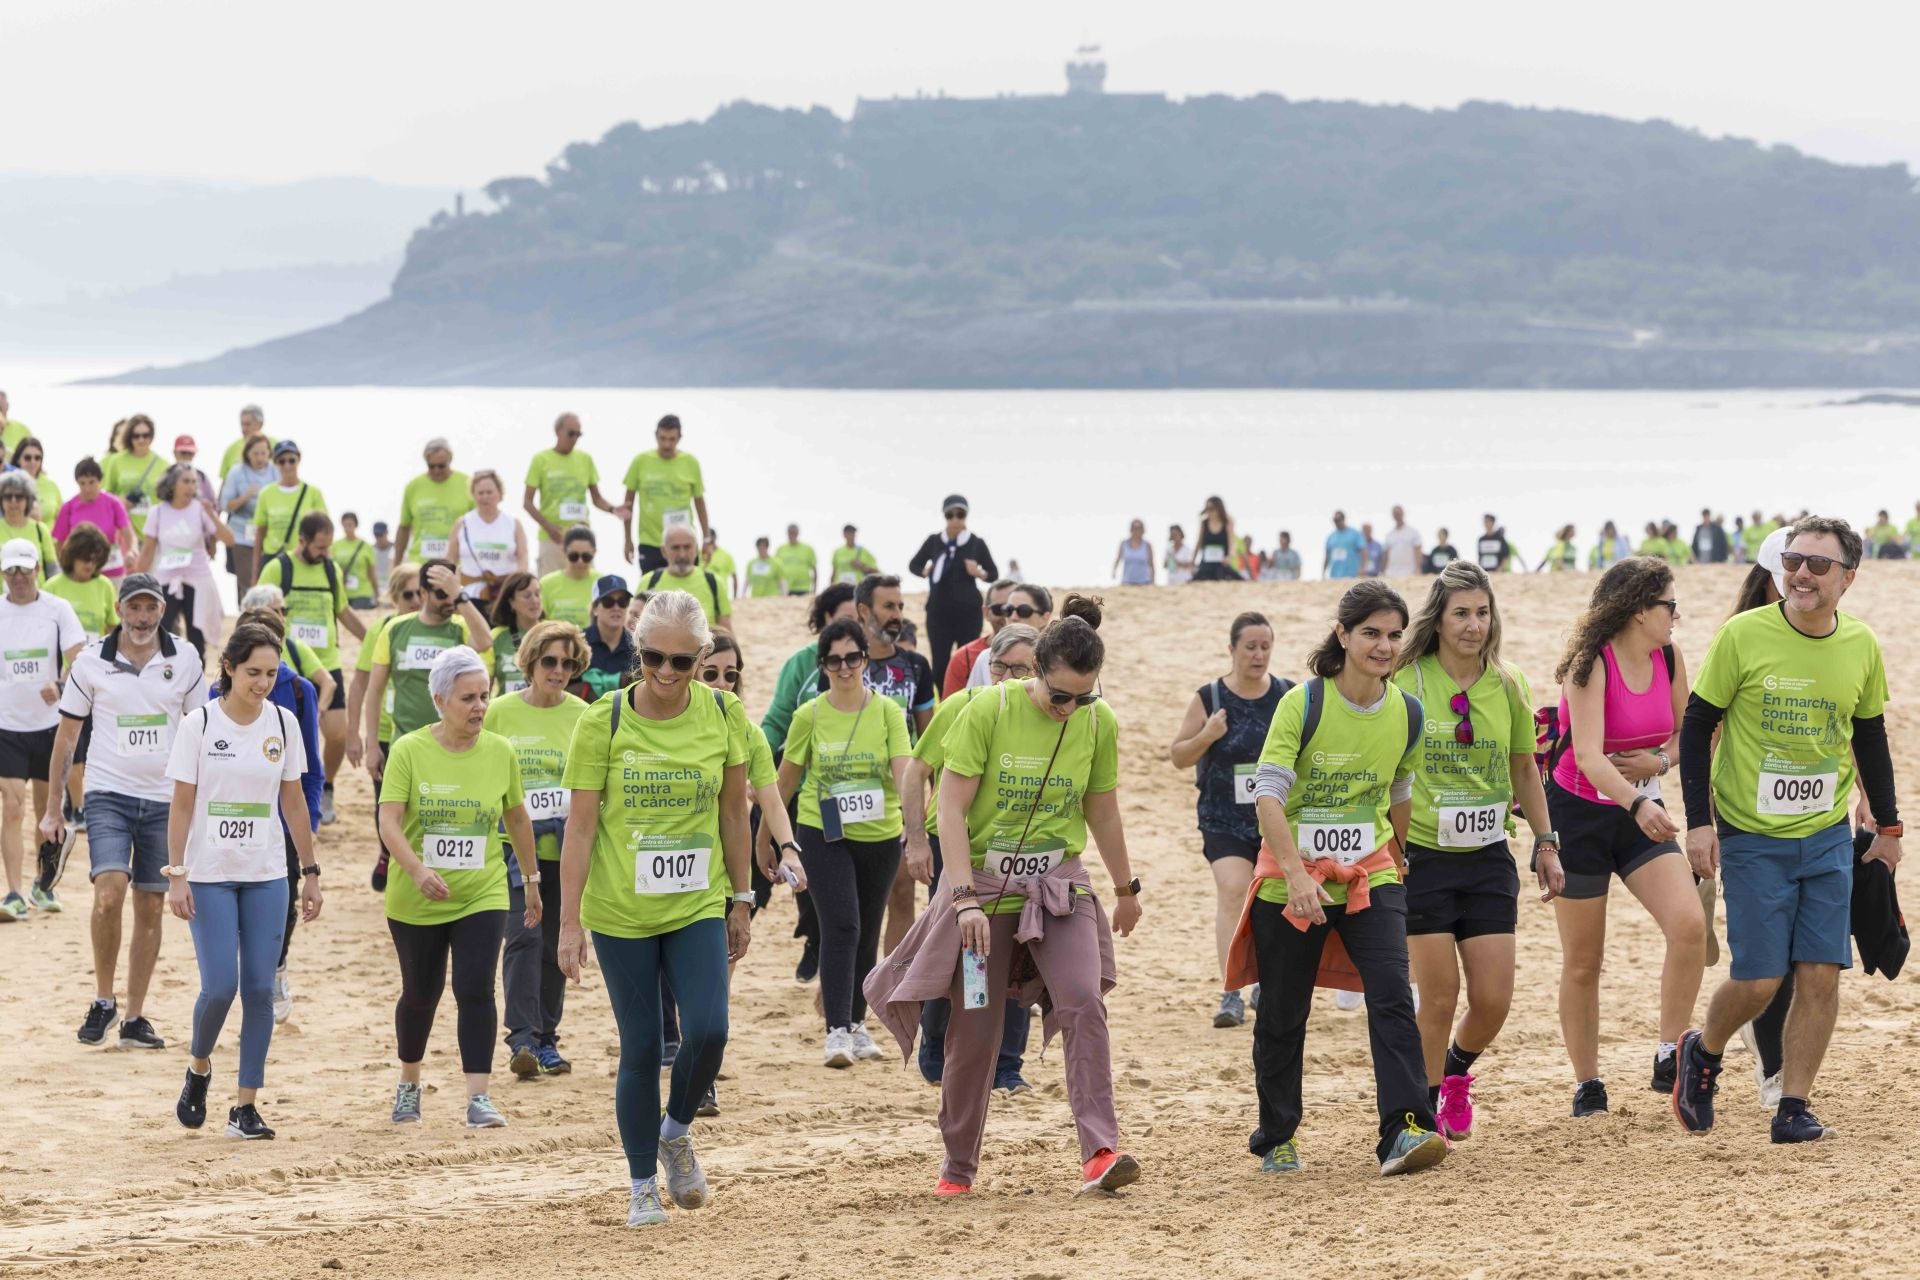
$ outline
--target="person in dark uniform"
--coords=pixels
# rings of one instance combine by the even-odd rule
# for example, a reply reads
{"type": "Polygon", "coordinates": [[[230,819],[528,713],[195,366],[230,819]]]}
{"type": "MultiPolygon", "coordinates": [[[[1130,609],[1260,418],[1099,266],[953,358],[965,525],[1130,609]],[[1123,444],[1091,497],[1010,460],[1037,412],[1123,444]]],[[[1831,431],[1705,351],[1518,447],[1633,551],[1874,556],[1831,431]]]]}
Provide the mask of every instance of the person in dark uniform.
{"type": "Polygon", "coordinates": [[[983,624],[979,582],[992,582],[999,573],[986,543],[967,528],[969,508],[964,496],[949,494],[942,505],[945,522],[944,531],[930,535],[909,562],[909,572],[928,579],[927,654],[934,671],[943,671],[953,648],[979,637],[983,624]]]}

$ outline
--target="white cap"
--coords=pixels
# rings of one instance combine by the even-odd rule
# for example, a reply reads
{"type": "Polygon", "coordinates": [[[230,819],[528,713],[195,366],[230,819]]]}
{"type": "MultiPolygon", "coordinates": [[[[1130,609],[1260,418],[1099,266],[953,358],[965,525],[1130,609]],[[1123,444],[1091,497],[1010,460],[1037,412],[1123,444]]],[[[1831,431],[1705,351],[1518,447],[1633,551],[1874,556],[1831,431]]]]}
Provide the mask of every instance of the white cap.
{"type": "Polygon", "coordinates": [[[7,541],[0,549],[0,570],[10,570],[22,568],[38,569],[40,563],[38,550],[33,542],[23,538],[15,538],[7,541]]]}
{"type": "Polygon", "coordinates": [[[1792,526],[1788,525],[1774,530],[1763,542],[1757,554],[1756,563],[1770,571],[1773,576],[1776,590],[1784,599],[1786,582],[1786,577],[1781,557],[1790,541],[1792,526]]]}

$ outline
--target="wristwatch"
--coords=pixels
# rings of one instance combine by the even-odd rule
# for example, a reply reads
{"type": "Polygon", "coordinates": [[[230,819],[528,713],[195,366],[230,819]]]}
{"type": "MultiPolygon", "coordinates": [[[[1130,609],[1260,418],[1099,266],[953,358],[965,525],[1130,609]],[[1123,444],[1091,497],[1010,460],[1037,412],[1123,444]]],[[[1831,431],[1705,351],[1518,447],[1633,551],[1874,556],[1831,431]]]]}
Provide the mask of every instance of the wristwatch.
{"type": "Polygon", "coordinates": [[[784,841],[777,844],[777,851],[784,852],[790,850],[795,856],[803,856],[803,852],[800,846],[796,843],[792,841],[784,841]]]}
{"type": "Polygon", "coordinates": [[[1131,879],[1126,885],[1117,885],[1114,890],[1116,897],[1127,897],[1138,896],[1141,891],[1141,880],[1136,876],[1131,879]]]}
{"type": "Polygon", "coordinates": [[[183,878],[188,874],[188,870],[184,865],[170,864],[164,864],[161,869],[163,874],[172,878],[183,878]]]}
{"type": "Polygon", "coordinates": [[[1551,844],[1558,850],[1562,844],[1557,832],[1548,831],[1535,834],[1533,845],[1536,854],[1543,844],[1551,844]]]}
{"type": "Polygon", "coordinates": [[[321,873],[321,868],[317,863],[302,867],[301,872],[302,876],[319,876],[321,873]]]}

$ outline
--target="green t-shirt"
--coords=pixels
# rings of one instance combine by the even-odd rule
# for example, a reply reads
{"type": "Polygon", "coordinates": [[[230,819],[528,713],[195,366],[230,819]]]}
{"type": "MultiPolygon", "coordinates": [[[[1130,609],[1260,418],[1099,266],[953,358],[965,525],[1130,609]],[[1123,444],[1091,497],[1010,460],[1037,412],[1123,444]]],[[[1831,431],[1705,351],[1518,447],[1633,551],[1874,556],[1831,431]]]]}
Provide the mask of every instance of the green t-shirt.
{"type": "Polygon", "coordinates": [[[50,523],[57,515],[62,503],[62,495],[59,485],[43,471],[35,478],[39,515],[42,520],[50,523]]]}
{"type": "MultiPolygon", "coordinates": [[[[996,687],[998,696],[974,696],[956,718],[945,737],[945,767],[959,775],[981,779],[967,816],[971,861],[976,870],[991,864],[996,874],[1032,874],[1082,853],[1088,840],[1082,802],[1086,795],[1113,791],[1117,784],[1117,719],[1105,700],[1079,709],[1063,725],[1032,704],[1024,681],[1009,680],[996,687]]],[[[1008,894],[989,906],[992,914],[1018,912],[1025,899],[1008,894]]]]}
{"type": "Polygon", "coordinates": [[[1574,544],[1566,540],[1557,540],[1548,551],[1548,563],[1551,572],[1559,572],[1575,570],[1579,565],[1578,551],[1574,544]]]}
{"type": "MultiPolygon", "coordinates": [[[[393,614],[376,619],[361,644],[356,661],[355,670],[366,675],[372,673],[373,657],[379,637],[393,618],[393,614]]],[[[395,736],[391,713],[393,702],[393,686],[390,679],[383,695],[378,727],[378,741],[390,743],[395,736]]],[[[349,733],[357,734],[362,731],[357,723],[349,727],[349,733]]]]}
{"type": "Polygon", "coordinates": [[[424,474],[414,477],[404,489],[399,523],[410,528],[408,554],[414,562],[449,557],[452,525],[460,517],[475,508],[469,493],[469,479],[464,473],[450,470],[446,480],[436,481],[424,474]]]}
{"type": "Polygon", "coordinates": [[[715,574],[722,591],[730,594],[732,589],[730,579],[738,572],[736,563],[733,557],[723,549],[716,547],[706,558],[702,567],[715,574]]]}
{"type": "Polygon", "coordinates": [[[783,748],[793,715],[803,699],[813,697],[814,683],[819,673],[817,662],[817,644],[809,643],[796,650],[782,665],[776,678],[775,689],[760,726],[770,746],[783,748]]]}
{"type": "Polygon", "coordinates": [[[317,684],[317,675],[321,672],[330,670],[321,661],[316,650],[300,639],[289,636],[283,646],[283,661],[297,674],[317,684]]]}
{"type": "Polygon", "coordinates": [[[1658,537],[1650,537],[1643,540],[1641,544],[1636,548],[1635,555],[1664,560],[1668,558],[1668,544],[1666,539],[1658,537]]]}
{"type": "MultiPolygon", "coordinates": [[[[588,522],[591,510],[589,489],[598,483],[597,467],[585,451],[577,447],[569,453],[562,454],[553,449],[544,450],[534,456],[529,465],[524,484],[537,490],[537,504],[542,516],[564,528],[588,522]]],[[[552,542],[543,526],[538,532],[540,539],[552,542]]]]}
{"type": "Polygon", "coordinates": [[[1742,531],[1740,537],[1748,564],[1755,563],[1761,546],[1772,532],[1781,527],[1778,523],[1769,521],[1763,523],[1747,525],[1742,531]]]}
{"type": "Polygon", "coordinates": [[[747,735],[749,752],[748,769],[748,783],[751,788],[758,789],[777,783],[777,767],[774,763],[771,746],[763,733],[751,727],[747,735]]]}
{"type": "Polygon", "coordinates": [[[904,831],[900,799],[892,773],[892,759],[912,754],[904,712],[894,700],[866,691],[866,702],[858,713],[845,713],[833,707],[825,697],[817,697],[793,717],[784,748],[784,759],[807,770],[797,800],[797,822],[818,829],[823,828],[821,788],[839,809],[845,838],[856,841],[880,841],[899,837],[904,831]]]}
{"type": "MultiPolygon", "coordinates": [[[[1854,719],[1882,716],[1889,691],[1880,645],[1870,628],[1849,614],[1838,614],[1836,631],[1822,639],[1804,636],[1792,626],[1781,603],[1732,616],[1715,634],[1692,688],[1694,694],[1725,712],[1712,772],[1715,804],[1720,819],[1739,831],[1789,839],[1805,838],[1846,820],[1855,778],[1851,749],[1854,719]]],[[[1702,825],[1706,815],[1688,815],[1689,824],[1702,825]]]]}
{"type": "Polygon", "coordinates": [[[1900,530],[1890,522],[1877,523],[1866,531],[1864,540],[1873,553],[1877,554],[1879,548],[1885,544],[1900,542],[1900,530]]]}
{"type": "Polygon", "coordinates": [[[104,488],[125,500],[136,540],[143,536],[146,517],[157,499],[156,488],[171,464],[156,451],[150,451],[146,457],[140,458],[130,453],[111,454],[101,460],[104,488]],[[137,502],[132,495],[137,492],[141,495],[137,502]]]}
{"type": "MultiPolygon", "coordinates": [[[[222,455],[220,478],[223,483],[226,474],[242,461],[245,448],[252,438],[242,435],[229,443],[222,455]]],[[[269,439],[269,450],[277,446],[277,441],[269,439]]]]}
{"type": "Polygon", "coordinates": [[[678,590],[691,594],[699,602],[710,624],[724,626],[731,612],[731,607],[724,578],[711,570],[696,567],[686,577],[675,577],[670,570],[655,570],[640,581],[640,589],[654,592],[678,590]]]}
{"type": "Polygon", "coordinates": [[[497,698],[523,690],[530,683],[518,664],[517,652],[524,633],[514,633],[510,627],[502,625],[491,629],[492,647],[483,657],[493,683],[493,697],[497,698]]]}
{"type": "Polygon", "coordinates": [[[569,578],[564,571],[554,571],[541,578],[540,584],[544,615],[548,619],[570,622],[584,630],[590,625],[596,577],[592,574],[578,580],[569,578]]]}
{"type": "Polygon", "coordinates": [[[772,558],[756,558],[748,562],[745,572],[745,583],[748,596],[755,599],[775,597],[784,593],[784,587],[780,568],[772,558]]]}
{"type": "Polygon", "coordinates": [[[470,642],[465,620],[457,614],[441,625],[428,625],[417,612],[398,616],[382,630],[374,644],[373,664],[389,666],[388,680],[393,696],[391,709],[394,730],[403,736],[440,719],[429,689],[429,673],[443,650],[470,642]]]}
{"type": "Polygon", "coordinates": [[[289,637],[311,646],[327,670],[337,670],[341,664],[338,648],[338,615],[349,610],[344,575],[324,562],[307,563],[295,548],[262,564],[257,580],[281,588],[285,601],[285,614],[289,637]]]}
{"type": "Polygon", "coordinates": [[[405,804],[404,830],[410,848],[446,882],[450,896],[438,902],[425,897],[408,874],[395,867],[388,877],[384,898],[387,917],[416,926],[447,923],[481,911],[509,909],[510,899],[499,825],[502,814],[524,804],[518,761],[513,746],[501,735],[483,731],[469,750],[455,754],[439,744],[429,727],[408,733],[393,743],[384,768],[380,802],[405,804]]]}
{"type": "Polygon", "coordinates": [[[1460,718],[1451,711],[1451,700],[1461,691],[1433,653],[1395,673],[1395,684],[1418,697],[1427,711],[1416,750],[1413,801],[1408,835],[1410,843],[1434,850],[1468,852],[1499,842],[1514,830],[1511,756],[1534,751],[1535,733],[1530,690],[1522,674],[1509,666],[1506,675],[1487,669],[1467,692],[1474,740],[1470,746],[1457,743],[1455,734],[1460,718]]]}
{"type": "Polygon", "coordinates": [[[48,524],[38,520],[28,519],[23,525],[13,526],[0,519],[0,542],[19,538],[34,543],[38,550],[43,575],[57,572],[58,558],[57,549],[48,524]]]}
{"type": "Polygon", "coordinates": [[[648,720],[633,709],[630,693],[622,690],[591,705],[576,724],[563,778],[568,789],[602,792],[592,859],[581,901],[580,920],[586,929],[616,937],[641,938],[672,932],[701,919],[722,918],[732,891],[720,836],[720,798],[727,768],[748,764],[751,727],[736,696],[694,688],[685,711],[670,721],[648,720]],[[625,699],[615,743],[611,718],[616,699],[625,699]]]}
{"type": "Polygon", "coordinates": [[[290,490],[274,483],[263,488],[257,499],[253,521],[255,553],[261,562],[284,549],[298,546],[298,522],[308,514],[327,510],[324,496],[319,487],[311,485],[297,485],[290,490]],[[300,496],[304,486],[305,497],[300,496]]]}
{"type": "Polygon", "coordinates": [[[925,826],[928,835],[938,835],[938,799],[940,780],[946,758],[945,741],[947,734],[960,713],[981,689],[975,687],[961,690],[953,696],[942,700],[914,749],[914,756],[932,770],[929,782],[931,793],[928,801],[925,826]]]}
{"type": "Polygon", "coordinates": [[[376,564],[372,544],[358,538],[336,538],[332,544],[330,556],[338,568],[349,601],[377,597],[382,589],[376,578],[376,564]]]}
{"type": "Polygon", "coordinates": [[[0,448],[4,448],[9,461],[13,452],[31,433],[28,425],[8,418],[0,429],[0,448]]]}
{"type": "Polygon", "coordinates": [[[700,465],[692,455],[680,451],[671,459],[662,459],[655,449],[638,454],[632,461],[624,478],[625,489],[635,495],[636,519],[635,543],[656,547],[662,544],[665,527],[681,524],[694,528],[698,522],[693,500],[705,494],[700,465]]]}
{"type": "MultiPolygon", "coordinates": [[[[1920,551],[1920,516],[1907,523],[1904,530],[1909,549],[1910,556],[1920,551]]],[[[43,515],[51,511],[46,505],[43,495],[42,506],[43,515]]],[[[56,492],[56,506],[57,504],[57,490],[56,492]]]]}
{"type": "MultiPolygon", "coordinates": [[[[483,728],[506,739],[516,756],[530,822],[567,817],[571,793],[563,787],[562,780],[573,731],[587,704],[569,693],[557,706],[546,708],[532,706],[518,693],[508,693],[490,703],[483,728]]],[[[557,835],[540,835],[536,837],[536,856],[544,862],[559,859],[562,845],[557,835]]],[[[559,903],[549,904],[557,912],[559,903]]]]}
{"type": "Polygon", "coordinates": [[[68,602],[76,612],[89,643],[97,640],[118,623],[116,587],[114,581],[96,572],[94,576],[81,583],[61,573],[42,583],[44,590],[68,602]]]}
{"type": "MultiPolygon", "coordinates": [[[[1364,714],[1349,705],[1329,679],[1320,688],[1325,702],[1308,753],[1302,756],[1301,741],[1308,684],[1297,685],[1283,696],[1272,719],[1259,763],[1275,765],[1296,775],[1285,806],[1288,825],[1302,857],[1343,856],[1357,862],[1387,844],[1392,835],[1390,816],[1392,783],[1413,773],[1420,743],[1409,747],[1405,703],[1397,689],[1390,689],[1378,708],[1364,714]]],[[[1288,900],[1285,879],[1262,880],[1258,893],[1264,901],[1283,904],[1288,900]]],[[[1398,882],[1398,870],[1392,866],[1369,875],[1369,887],[1398,882]]],[[[1346,886],[1330,880],[1324,886],[1335,905],[1346,902],[1346,886]]]]}
{"type": "Polygon", "coordinates": [[[866,572],[876,572],[876,568],[855,568],[856,560],[865,566],[877,566],[877,558],[867,549],[861,546],[849,547],[843,544],[835,548],[831,556],[831,569],[834,582],[856,585],[866,572]]]}
{"type": "Polygon", "coordinates": [[[805,591],[810,588],[812,575],[817,565],[816,551],[805,543],[783,543],[772,552],[773,558],[789,592],[805,591]]]}

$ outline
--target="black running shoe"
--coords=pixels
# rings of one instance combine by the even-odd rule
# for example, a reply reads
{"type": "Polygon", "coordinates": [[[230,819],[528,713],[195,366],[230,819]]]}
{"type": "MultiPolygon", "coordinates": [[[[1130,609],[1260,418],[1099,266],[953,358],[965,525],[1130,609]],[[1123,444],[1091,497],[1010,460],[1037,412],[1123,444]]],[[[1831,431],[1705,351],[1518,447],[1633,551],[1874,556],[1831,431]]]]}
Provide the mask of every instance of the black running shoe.
{"type": "Polygon", "coordinates": [[[245,1139],[273,1139],[276,1131],[266,1125],[252,1103],[230,1109],[226,1133],[230,1137],[245,1139]]]}
{"type": "Polygon", "coordinates": [[[61,845],[51,841],[42,841],[38,847],[37,870],[34,886],[44,892],[50,892],[54,887],[62,870],[61,845]]]}
{"type": "Polygon", "coordinates": [[[1607,1092],[1603,1081],[1596,1079],[1583,1082],[1577,1087],[1572,1106],[1572,1115],[1576,1118],[1581,1118],[1609,1113],[1607,1092]]]}
{"type": "Polygon", "coordinates": [[[1655,1092],[1670,1096],[1673,1092],[1676,1083],[1677,1053],[1663,1057],[1656,1054],[1651,1077],[1650,1089],[1655,1092]]]}
{"type": "Polygon", "coordinates": [[[1815,1142],[1835,1136],[1835,1131],[1824,1125],[1809,1111],[1803,1110],[1791,1115],[1776,1114],[1771,1121],[1771,1141],[1776,1144],[1815,1142]]]}
{"type": "Polygon", "coordinates": [[[1717,1092],[1717,1081],[1722,1067],[1705,1061],[1700,1031],[1690,1029],[1682,1036],[1677,1053],[1677,1081],[1672,1097],[1672,1107],[1675,1115],[1686,1130],[1696,1133],[1710,1131],[1714,1123],[1714,1097],[1717,1092]]]}
{"type": "Polygon", "coordinates": [[[388,878],[389,862],[389,853],[383,848],[372,871],[370,878],[371,888],[378,893],[384,893],[388,878]]]}
{"type": "Polygon", "coordinates": [[[795,969],[794,977],[796,982],[803,985],[813,982],[818,975],[819,963],[819,954],[817,944],[809,938],[804,944],[802,956],[795,969]]]}
{"type": "Polygon", "coordinates": [[[166,1042],[154,1030],[149,1020],[143,1016],[122,1021],[119,1032],[120,1048],[164,1049],[166,1042]]]}
{"type": "Polygon", "coordinates": [[[79,1042],[91,1045],[99,1045],[104,1041],[107,1031],[113,1027],[118,1019],[116,1002],[109,1000],[104,1001],[96,999],[90,1005],[85,1019],[77,1034],[79,1042]]]}
{"type": "Polygon", "coordinates": [[[191,1129],[198,1129],[203,1126],[206,1116],[206,1101],[212,1073],[201,1075],[196,1073],[189,1067],[186,1071],[184,1084],[176,1105],[176,1116],[182,1125],[191,1129]]]}
{"type": "Polygon", "coordinates": [[[717,1084],[709,1086],[700,1101],[696,1109],[696,1116],[703,1117],[716,1117],[721,1113],[717,1101],[717,1084]]]}

